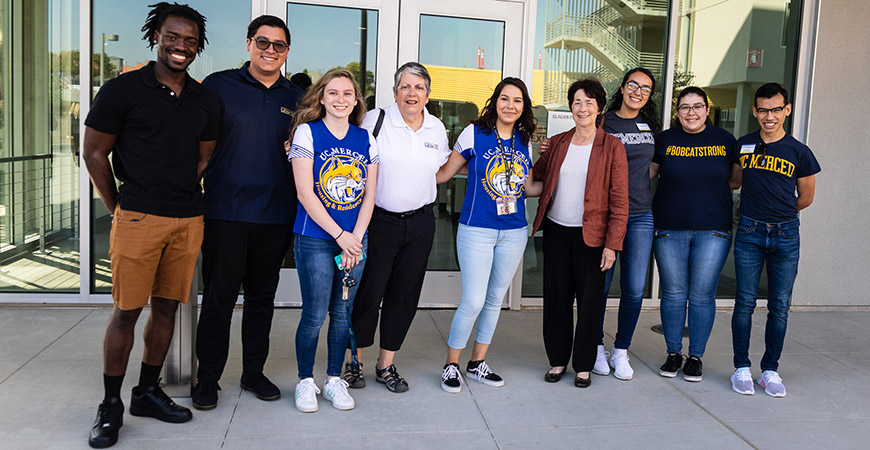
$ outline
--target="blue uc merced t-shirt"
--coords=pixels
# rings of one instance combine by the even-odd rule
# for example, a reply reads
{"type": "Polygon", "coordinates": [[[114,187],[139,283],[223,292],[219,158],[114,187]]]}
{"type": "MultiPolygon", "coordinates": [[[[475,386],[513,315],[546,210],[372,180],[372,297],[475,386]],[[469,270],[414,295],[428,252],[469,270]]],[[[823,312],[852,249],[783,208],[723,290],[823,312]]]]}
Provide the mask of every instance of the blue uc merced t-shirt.
{"type": "Polygon", "coordinates": [[[620,139],[625,147],[628,165],[628,174],[629,210],[629,214],[646,213],[652,209],[651,188],[649,173],[650,162],[654,154],[655,148],[655,138],[650,126],[640,115],[631,119],[625,119],[618,116],[614,110],[605,114],[602,126],[604,131],[620,139]]]}
{"type": "Polygon", "coordinates": [[[506,168],[508,162],[496,142],[497,134],[496,130],[486,133],[478,125],[469,125],[461,133],[454,146],[454,150],[460,153],[468,162],[468,183],[459,222],[469,226],[503,230],[521,228],[527,226],[525,207],[525,191],[524,186],[533,166],[528,146],[523,142],[522,133],[515,129],[512,139],[501,139],[502,146],[507,153],[514,147],[513,155],[510,168],[506,168]],[[497,198],[515,196],[517,205],[516,213],[500,216],[497,212],[497,198]]]}
{"type": "Polygon", "coordinates": [[[654,225],[658,229],[730,230],[732,226],[732,193],[729,184],[732,165],[738,162],[734,147],[736,140],[727,130],[708,124],[703,131],[696,134],[687,133],[679,126],[661,132],[656,141],[656,150],[652,161],[660,165],[658,186],[653,201],[654,225]]]}
{"type": "MultiPolygon", "coordinates": [[[[288,158],[308,158],[313,160],[314,191],[333,220],[345,231],[352,231],[356,223],[360,207],[363,200],[368,174],[368,165],[377,164],[379,160],[375,140],[368,131],[351,124],[344,138],[338,139],[329,131],[322,120],[301,125],[296,129],[288,158]]],[[[293,230],[296,234],[325,239],[334,238],[313,221],[301,203],[298,208],[293,230]]]]}
{"type": "Polygon", "coordinates": [[[821,168],[813,153],[807,146],[788,134],[778,141],[766,144],[765,157],[755,147],[762,142],[760,133],[756,131],[740,138],[737,143],[740,164],[743,170],[740,203],[740,214],[753,219],[770,223],[776,223],[790,221],[798,218],[796,183],[798,178],[810,176],[820,172],[821,168]]]}

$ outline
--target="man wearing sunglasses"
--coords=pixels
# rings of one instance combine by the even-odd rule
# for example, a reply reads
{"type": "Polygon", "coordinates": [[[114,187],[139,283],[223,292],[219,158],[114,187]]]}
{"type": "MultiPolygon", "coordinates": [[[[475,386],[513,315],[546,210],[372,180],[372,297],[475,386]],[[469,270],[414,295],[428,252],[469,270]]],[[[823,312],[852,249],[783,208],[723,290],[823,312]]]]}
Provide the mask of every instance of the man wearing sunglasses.
{"type": "Polygon", "coordinates": [[[756,90],[753,114],[757,119],[761,129],[740,138],[737,143],[742,171],[742,187],[740,201],[740,218],[735,239],[734,261],[736,270],[737,292],[732,321],[732,332],[735,371],[731,378],[733,390],[744,395],[754,395],[754,385],[750,370],[749,347],[752,317],[756,305],[762,269],[767,266],[768,315],[765,330],[765,351],[760,363],[762,373],[756,381],[772,397],[785,397],[786,389],[778,372],[778,361],[782,352],[793,285],[797,274],[800,242],[798,212],[812,204],[815,187],[815,176],[821,169],[811,150],[786,132],[783,126],[792,109],[786,89],[776,83],[768,83],[756,90]]]}
{"type": "Polygon", "coordinates": [[[223,109],[221,128],[216,149],[205,175],[205,228],[202,248],[204,292],[197,333],[198,382],[192,394],[193,407],[205,410],[217,406],[220,379],[227,361],[230,338],[230,324],[240,288],[244,289],[244,305],[242,321],[242,389],[251,391],[261,400],[277,400],[281,392],[262,372],[269,350],[269,338],[280,269],[290,245],[297,204],[294,180],[283,148],[296,106],[304,92],[282,75],[281,70],[289,53],[290,33],[283,19],[265,14],[253,20],[247,28],[247,49],[251,59],[240,68],[217,72],[207,77],[202,84],[217,94],[223,109]]]}

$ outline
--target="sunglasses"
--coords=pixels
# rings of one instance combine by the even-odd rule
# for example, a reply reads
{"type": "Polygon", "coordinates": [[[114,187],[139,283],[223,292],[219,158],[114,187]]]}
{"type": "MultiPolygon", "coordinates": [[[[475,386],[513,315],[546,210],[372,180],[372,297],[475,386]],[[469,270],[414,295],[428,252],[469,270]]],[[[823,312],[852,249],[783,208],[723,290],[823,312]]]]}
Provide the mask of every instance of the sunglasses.
{"type": "Polygon", "coordinates": [[[261,37],[257,37],[253,39],[257,48],[261,50],[267,50],[271,44],[275,52],[279,53],[283,53],[289,49],[289,44],[282,41],[276,41],[272,42],[265,38],[261,37]]]}
{"type": "Polygon", "coordinates": [[[754,151],[754,154],[760,155],[757,165],[759,167],[766,167],[766,142],[761,142],[757,144],[754,151]]]}

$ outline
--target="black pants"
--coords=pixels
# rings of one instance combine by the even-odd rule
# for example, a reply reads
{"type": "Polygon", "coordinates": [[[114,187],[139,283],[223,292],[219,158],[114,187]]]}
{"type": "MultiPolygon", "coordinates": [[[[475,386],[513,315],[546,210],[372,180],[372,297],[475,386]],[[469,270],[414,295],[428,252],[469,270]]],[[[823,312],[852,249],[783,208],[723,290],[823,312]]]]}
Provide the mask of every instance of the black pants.
{"type": "Polygon", "coordinates": [[[199,363],[197,376],[200,381],[220,381],[228,356],[232,314],[241,286],[244,290],[244,299],[242,323],[243,369],[245,374],[254,375],[261,373],[269,352],[269,338],[274,308],[274,300],[282,262],[291,244],[292,236],[292,224],[260,224],[206,219],[202,249],[204,290],[197,332],[196,349],[199,363]]]}
{"type": "Polygon", "coordinates": [[[546,219],[544,223],[543,250],[544,267],[543,290],[543,335],[546,350],[551,366],[567,366],[570,357],[573,362],[573,369],[577,372],[591,371],[595,363],[599,333],[601,329],[600,314],[603,307],[601,296],[604,286],[605,274],[600,268],[603,247],[589,247],[583,242],[582,227],[565,227],[546,219]],[[572,312],[575,296],[577,300],[577,321],[575,330],[572,312]]]}
{"type": "Polygon", "coordinates": [[[358,346],[362,348],[373,345],[375,331],[378,325],[379,306],[383,300],[380,321],[380,348],[390,351],[399,351],[417,310],[435,230],[435,220],[431,205],[426,205],[420,213],[402,218],[376,208],[368,229],[368,258],[354,303],[352,321],[358,346]]]}

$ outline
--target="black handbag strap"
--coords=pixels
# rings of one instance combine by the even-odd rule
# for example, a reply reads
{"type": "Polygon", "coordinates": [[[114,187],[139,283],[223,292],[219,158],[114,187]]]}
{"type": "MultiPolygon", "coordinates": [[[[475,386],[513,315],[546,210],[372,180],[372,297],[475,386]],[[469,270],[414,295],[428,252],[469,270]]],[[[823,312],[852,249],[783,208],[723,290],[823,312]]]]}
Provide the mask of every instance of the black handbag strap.
{"type": "Polygon", "coordinates": [[[378,135],[383,123],[385,116],[385,110],[381,108],[380,111],[378,119],[372,133],[374,138],[377,138],[378,135]]]}

